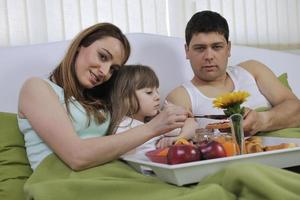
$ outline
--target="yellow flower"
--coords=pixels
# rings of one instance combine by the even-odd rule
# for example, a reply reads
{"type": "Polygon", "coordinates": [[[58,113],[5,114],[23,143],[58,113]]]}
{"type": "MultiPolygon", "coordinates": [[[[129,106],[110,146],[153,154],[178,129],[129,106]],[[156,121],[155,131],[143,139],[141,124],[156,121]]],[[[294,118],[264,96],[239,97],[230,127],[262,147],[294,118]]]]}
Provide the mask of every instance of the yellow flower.
{"type": "Polygon", "coordinates": [[[247,97],[251,96],[250,95],[248,92],[244,91],[238,91],[236,92],[228,93],[220,96],[216,98],[213,102],[214,107],[219,108],[225,109],[235,104],[241,104],[246,101],[247,97]]]}
{"type": "Polygon", "coordinates": [[[236,91],[238,92],[233,92],[222,95],[218,97],[213,101],[213,105],[214,107],[224,109],[224,112],[228,117],[233,114],[238,113],[242,114],[243,116],[244,111],[244,107],[241,108],[240,105],[244,102],[246,101],[247,97],[251,96],[250,95],[248,92],[244,91],[236,91]]]}

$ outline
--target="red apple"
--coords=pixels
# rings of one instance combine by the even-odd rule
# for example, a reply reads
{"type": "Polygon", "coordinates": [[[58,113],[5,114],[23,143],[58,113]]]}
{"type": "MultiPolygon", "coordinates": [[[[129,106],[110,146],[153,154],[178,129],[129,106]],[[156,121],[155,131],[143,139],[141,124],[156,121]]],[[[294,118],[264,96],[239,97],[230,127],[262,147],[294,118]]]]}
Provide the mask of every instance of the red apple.
{"type": "Polygon", "coordinates": [[[198,148],[201,153],[202,158],[205,159],[212,159],[217,158],[226,157],[226,153],[225,149],[222,144],[218,142],[213,140],[214,141],[203,141],[199,143],[198,148]]]}
{"type": "Polygon", "coordinates": [[[145,156],[146,155],[152,162],[162,163],[163,164],[167,164],[167,154],[169,149],[168,147],[166,148],[157,149],[146,152],[145,156]]]}
{"type": "Polygon", "coordinates": [[[167,158],[168,164],[172,164],[170,165],[176,164],[189,162],[196,161],[200,160],[201,156],[200,157],[200,152],[198,148],[192,145],[172,145],[169,149],[167,156],[167,158]]]}

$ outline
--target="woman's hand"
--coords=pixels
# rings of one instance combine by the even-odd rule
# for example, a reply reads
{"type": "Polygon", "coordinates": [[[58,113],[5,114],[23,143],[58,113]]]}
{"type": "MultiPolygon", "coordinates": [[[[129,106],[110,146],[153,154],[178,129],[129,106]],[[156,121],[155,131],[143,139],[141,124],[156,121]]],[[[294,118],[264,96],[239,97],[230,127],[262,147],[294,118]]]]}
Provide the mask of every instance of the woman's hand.
{"type": "Polygon", "coordinates": [[[164,105],[164,107],[162,111],[149,122],[147,123],[148,127],[154,131],[155,136],[163,134],[168,132],[176,128],[180,128],[183,127],[185,120],[190,116],[192,116],[190,112],[188,112],[185,108],[169,103],[166,105],[164,105]]]}

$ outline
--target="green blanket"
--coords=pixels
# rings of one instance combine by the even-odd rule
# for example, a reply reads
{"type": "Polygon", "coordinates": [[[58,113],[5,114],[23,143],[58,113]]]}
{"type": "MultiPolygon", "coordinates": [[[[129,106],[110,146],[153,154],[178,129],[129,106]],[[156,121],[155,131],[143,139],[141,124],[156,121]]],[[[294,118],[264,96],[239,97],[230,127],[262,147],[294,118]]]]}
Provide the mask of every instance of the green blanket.
{"type": "MultiPolygon", "coordinates": [[[[289,199],[300,199],[300,175],[289,171],[253,163],[241,163],[230,165],[213,175],[209,176],[198,184],[181,187],[175,186],[161,181],[157,178],[140,174],[121,161],[116,161],[100,166],[79,172],[74,172],[69,168],[54,155],[49,155],[39,166],[25,184],[25,192],[29,199],[40,200],[61,199],[65,200],[84,199],[91,200],[96,199],[149,200],[159,200],[163,199],[182,200],[205,199],[222,199],[226,200],[237,199],[251,199],[255,200],[264,199],[276,200],[289,199]]],[[[300,128],[296,129],[286,129],[270,133],[262,133],[259,135],[270,136],[300,137],[300,128]]]]}
{"type": "MultiPolygon", "coordinates": [[[[135,199],[150,200],[172,199],[176,200],[201,199],[294,199],[300,199],[300,175],[284,170],[256,164],[236,164],[229,166],[215,174],[206,178],[198,184],[180,187],[165,183],[154,177],[145,176],[136,172],[124,163],[120,161],[115,161],[104,165],[79,172],[75,172],[70,169],[54,155],[48,156],[32,174],[26,155],[23,138],[17,127],[16,118],[16,114],[6,113],[0,113],[0,200],[16,200],[25,199],[23,191],[23,185],[26,180],[24,188],[27,199],[44,200],[68,200],[85,199],[89,200],[96,199],[118,200],[135,199]]],[[[264,133],[268,135],[286,137],[296,137],[300,138],[300,128],[298,129],[287,129],[270,133],[264,133]]]]}
{"type": "Polygon", "coordinates": [[[283,129],[275,131],[266,132],[257,134],[259,136],[277,137],[290,138],[300,138],[300,128],[286,128],[288,129],[283,129]]]}
{"type": "Polygon", "coordinates": [[[261,199],[280,200],[285,199],[294,200],[300,200],[300,175],[289,171],[252,163],[241,163],[228,166],[214,175],[208,177],[198,184],[180,187],[165,183],[154,177],[145,176],[136,172],[124,163],[120,161],[116,161],[100,166],[79,172],[75,172],[70,169],[54,155],[49,155],[39,166],[25,184],[25,191],[29,199],[42,200],[54,200],[58,199],[69,200],[83,199],[88,200],[100,199],[125,200],[160,200],[164,199],[181,200],[204,199],[222,199],[226,200],[237,199],[250,199],[257,200],[261,199]]]}

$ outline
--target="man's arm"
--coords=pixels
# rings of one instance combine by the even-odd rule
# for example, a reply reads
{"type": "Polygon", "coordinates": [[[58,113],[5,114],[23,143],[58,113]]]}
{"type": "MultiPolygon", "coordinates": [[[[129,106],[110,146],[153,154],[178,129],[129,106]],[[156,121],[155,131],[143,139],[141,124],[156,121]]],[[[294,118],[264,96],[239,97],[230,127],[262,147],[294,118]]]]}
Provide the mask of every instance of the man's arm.
{"type": "Polygon", "coordinates": [[[187,92],[184,88],[185,87],[179,86],[170,92],[166,98],[167,101],[173,103],[173,104],[181,106],[185,108],[190,111],[192,110],[191,107],[191,101],[187,92]]]}
{"type": "Polygon", "coordinates": [[[261,63],[253,60],[252,60],[241,63],[240,66],[241,66],[248,71],[253,75],[260,91],[268,100],[271,103],[272,107],[269,111],[261,112],[257,112],[250,110],[245,118],[244,123],[244,128],[245,132],[249,132],[250,134],[254,134],[260,131],[267,131],[274,130],[291,127],[296,127],[300,126],[300,101],[289,89],[282,85],[275,75],[268,67],[261,63]]]}
{"type": "MultiPolygon", "coordinates": [[[[189,96],[186,90],[181,86],[180,86],[171,91],[171,93],[167,96],[166,100],[173,103],[173,104],[181,106],[185,108],[192,113],[192,104],[189,96]]],[[[195,118],[188,118],[185,122],[184,126],[182,127],[180,135],[177,137],[187,138],[185,139],[190,139],[193,137],[195,130],[198,126],[198,123],[193,119],[195,118]]]]}
{"type": "MultiPolygon", "coordinates": [[[[198,126],[197,122],[192,118],[187,118],[185,122],[183,127],[182,127],[180,132],[179,135],[175,136],[171,136],[163,137],[157,142],[156,147],[159,148],[163,148],[171,145],[175,142],[180,138],[192,139],[194,135],[195,130],[198,126]]],[[[190,112],[192,111],[191,106],[191,101],[187,92],[182,86],[179,86],[169,93],[169,94],[166,98],[167,102],[183,107],[190,112]]]]}

